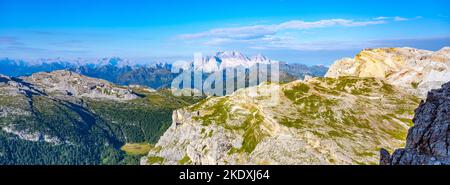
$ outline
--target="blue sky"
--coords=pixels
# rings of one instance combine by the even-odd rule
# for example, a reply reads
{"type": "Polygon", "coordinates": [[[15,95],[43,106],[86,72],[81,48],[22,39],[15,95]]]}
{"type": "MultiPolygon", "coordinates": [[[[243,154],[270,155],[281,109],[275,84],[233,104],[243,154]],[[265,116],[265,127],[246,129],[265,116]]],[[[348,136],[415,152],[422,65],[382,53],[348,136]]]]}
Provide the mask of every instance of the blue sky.
{"type": "Polygon", "coordinates": [[[139,61],[172,61],[180,59],[192,59],[194,52],[212,53],[225,50],[237,50],[249,55],[260,53],[277,60],[310,64],[330,64],[336,59],[352,56],[362,49],[376,47],[401,47],[406,46],[434,50],[450,45],[450,2],[445,0],[390,1],[386,0],[368,1],[363,0],[355,1],[343,0],[339,1],[263,0],[158,0],[151,1],[125,0],[120,1],[114,0],[42,0],[38,1],[10,0],[0,0],[0,57],[31,59],[60,57],[67,58],[98,58],[116,56],[139,61]]]}

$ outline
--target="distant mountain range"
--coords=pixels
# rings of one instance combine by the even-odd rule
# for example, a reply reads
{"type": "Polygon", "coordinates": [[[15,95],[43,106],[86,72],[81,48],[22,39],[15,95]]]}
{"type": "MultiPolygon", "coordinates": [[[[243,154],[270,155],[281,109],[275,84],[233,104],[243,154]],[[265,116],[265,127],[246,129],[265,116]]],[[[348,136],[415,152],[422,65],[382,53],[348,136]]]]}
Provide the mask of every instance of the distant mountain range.
{"type": "MultiPolygon", "coordinates": [[[[42,59],[37,61],[29,62],[22,60],[15,60],[6,58],[0,60],[0,74],[14,77],[30,75],[37,72],[49,72],[57,70],[66,70],[73,71],[91,77],[103,79],[119,85],[141,85],[156,89],[165,88],[170,87],[172,80],[180,73],[171,73],[173,65],[169,63],[157,63],[149,65],[135,64],[128,60],[116,57],[112,58],[105,58],[94,61],[89,61],[82,59],[65,60],[60,58],[52,59],[42,59]]],[[[241,67],[248,68],[257,64],[268,64],[273,61],[261,55],[250,58],[238,52],[218,52],[215,56],[207,56],[202,59],[199,64],[195,65],[191,62],[186,65],[183,69],[197,67],[197,71],[200,67],[206,74],[227,68],[232,68],[241,67]]],[[[322,66],[308,66],[301,64],[296,64],[280,63],[281,77],[280,81],[287,82],[299,79],[303,79],[305,75],[314,76],[323,76],[329,68],[322,66]]]]}
{"type": "Polygon", "coordinates": [[[94,61],[88,61],[80,59],[73,60],[55,59],[42,59],[37,61],[29,62],[22,60],[15,60],[6,58],[0,60],[0,74],[14,77],[27,76],[39,72],[51,72],[57,70],[64,70],[73,71],[87,76],[104,79],[118,84],[125,85],[135,84],[136,85],[142,85],[157,89],[170,86],[170,81],[178,74],[172,74],[170,70],[172,65],[164,63],[149,65],[144,65],[132,64],[130,61],[116,57],[112,58],[105,58],[94,61]]]}

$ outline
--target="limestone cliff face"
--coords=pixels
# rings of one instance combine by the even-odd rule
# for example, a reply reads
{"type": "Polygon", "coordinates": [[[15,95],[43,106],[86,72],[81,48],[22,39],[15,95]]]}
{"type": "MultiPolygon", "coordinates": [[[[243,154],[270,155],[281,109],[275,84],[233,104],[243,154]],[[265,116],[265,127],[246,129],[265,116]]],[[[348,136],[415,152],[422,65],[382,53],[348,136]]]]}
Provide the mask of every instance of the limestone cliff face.
{"type": "Polygon", "coordinates": [[[353,76],[364,77],[373,77],[386,80],[387,82],[405,89],[410,92],[425,98],[428,91],[432,89],[438,88],[443,84],[450,81],[450,47],[445,47],[440,50],[435,52],[410,48],[392,48],[370,49],[363,50],[354,58],[345,58],[337,61],[330,68],[325,77],[353,76]]]}
{"type": "Polygon", "coordinates": [[[376,78],[340,77],[338,78],[314,78],[303,81],[298,81],[282,85],[270,84],[264,84],[254,88],[241,89],[229,96],[221,97],[212,97],[192,106],[178,110],[173,113],[173,123],[146,157],[142,158],[141,164],[377,164],[379,160],[378,151],[383,145],[390,149],[404,146],[407,130],[411,125],[413,110],[419,103],[419,98],[376,78]],[[273,105],[273,99],[265,93],[280,91],[279,104],[273,105]]]}
{"type": "Polygon", "coordinates": [[[442,88],[430,91],[427,97],[426,102],[422,102],[419,107],[415,112],[416,114],[413,120],[414,121],[414,125],[409,131],[405,148],[395,150],[391,157],[386,150],[381,150],[381,164],[402,165],[422,165],[443,164],[450,165],[450,81],[442,86],[442,88]]]}

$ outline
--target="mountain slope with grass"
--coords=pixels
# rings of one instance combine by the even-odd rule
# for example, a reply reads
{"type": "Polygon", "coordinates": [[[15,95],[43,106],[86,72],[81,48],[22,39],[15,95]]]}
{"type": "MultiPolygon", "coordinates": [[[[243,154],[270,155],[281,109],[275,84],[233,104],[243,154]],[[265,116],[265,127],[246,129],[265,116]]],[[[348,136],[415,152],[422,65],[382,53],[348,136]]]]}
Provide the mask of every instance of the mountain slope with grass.
{"type": "Polygon", "coordinates": [[[157,144],[150,149],[148,156],[141,158],[141,164],[377,164],[379,160],[378,154],[381,147],[392,150],[400,146],[404,146],[407,130],[412,124],[413,111],[420,102],[419,98],[381,80],[374,78],[346,77],[336,78],[314,78],[303,81],[297,81],[281,85],[265,83],[259,86],[239,90],[231,95],[222,97],[211,97],[191,106],[174,111],[172,118],[172,125],[159,140],[157,144]],[[266,92],[280,91],[279,104],[273,104],[273,100],[266,92]]]}

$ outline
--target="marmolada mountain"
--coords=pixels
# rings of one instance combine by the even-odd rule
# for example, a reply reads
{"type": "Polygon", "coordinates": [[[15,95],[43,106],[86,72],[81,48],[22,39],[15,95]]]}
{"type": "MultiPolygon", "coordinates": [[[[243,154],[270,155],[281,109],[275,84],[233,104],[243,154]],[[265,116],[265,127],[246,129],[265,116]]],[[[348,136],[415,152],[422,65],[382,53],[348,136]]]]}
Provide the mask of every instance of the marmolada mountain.
{"type": "MultiPolygon", "coordinates": [[[[163,63],[152,65],[134,65],[121,58],[106,58],[94,64],[81,60],[72,61],[61,59],[31,63],[22,60],[4,59],[0,61],[0,125],[0,164],[128,164],[159,165],[190,164],[196,165],[227,164],[322,164],[450,164],[449,132],[450,116],[450,48],[445,47],[437,51],[431,51],[412,48],[385,48],[365,49],[352,58],[345,58],[337,61],[330,67],[280,63],[280,82],[258,80],[255,85],[248,84],[222,96],[203,95],[199,96],[176,96],[172,93],[171,82],[180,74],[172,72],[174,65],[163,63]],[[259,89],[271,92],[279,92],[279,104],[272,105],[272,98],[259,89]]],[[[189,63],[181,69],[199,71],[194,66],[201,68],[207,76],[223,69],[242,69],[246,72],[253,67],[269,65],[276,62],[261,55],[248,57],[238,52],[227,51],[211,56],[203,57],[199,64],[189,63]]],[[[226,75],[226,80],[235,80],[226,75]]]]}

